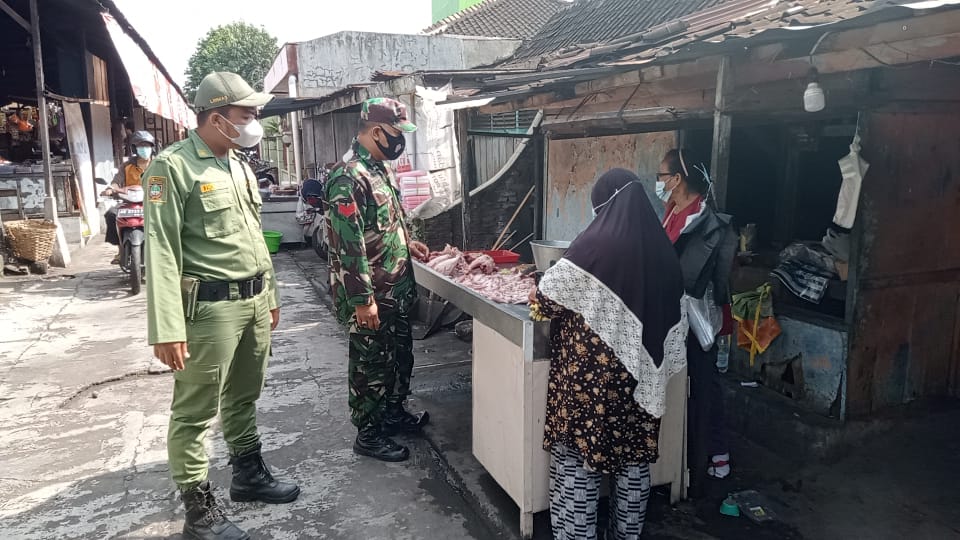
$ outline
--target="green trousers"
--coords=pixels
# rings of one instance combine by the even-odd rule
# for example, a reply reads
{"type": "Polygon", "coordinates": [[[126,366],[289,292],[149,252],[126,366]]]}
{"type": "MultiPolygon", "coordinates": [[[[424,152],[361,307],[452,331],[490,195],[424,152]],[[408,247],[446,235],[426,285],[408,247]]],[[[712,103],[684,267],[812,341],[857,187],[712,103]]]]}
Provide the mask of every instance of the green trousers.
{"type": "Polygon", "coordinates": [[[199,303],[193,321],[187,321],[187,344],[190,356],[185,362],[185,369],[174,374],[175,381],[168,434],[168,456],[172,478],[181,488],[188,489],[205,480],[208,472],[208,459],[204,445],[205,436],[219,413],[223,434],[231,455],[240,455],[260,443],[256,422],[256,403],[263,387],[271,340],[271,321],[268,292],[251,299],[199,303]]]}
{"type": "Polygon", "coordinates": [[[352,423],[359,428],[381,424],[384,409],[387,404],[402,404],[410,394],[411,377],[414,362],[412,332],[408,314],[395,311],[381,314],[381,325],[378,331],[351,330],[349,342],[349,402],[352,423]]]}

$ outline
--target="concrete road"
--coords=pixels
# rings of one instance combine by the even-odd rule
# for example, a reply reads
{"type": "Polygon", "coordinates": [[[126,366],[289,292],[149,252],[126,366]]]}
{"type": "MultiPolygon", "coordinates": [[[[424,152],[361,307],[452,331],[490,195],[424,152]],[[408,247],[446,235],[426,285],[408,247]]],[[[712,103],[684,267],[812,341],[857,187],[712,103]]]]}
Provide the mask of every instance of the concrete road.
{"type": "MultiPolygon", "coordinates": [[[[183,513],[166,465],[165,436],[173,377],[153,357],[145,342],[145,296],[128,297],[119,269],[108,265],[113,247],[100,245],[84,249],[69,274],[19,280],[0,280],[0,441],[0,536],[6,539],[118,538],[179,538],[183,513]]],[[[448,483],[435,452],[425,440],[409,439],[413,459],[403,464],[385,464],[352,455],[351,446],[355,431],[349,422],[346,400],[346,338],[290,253],[282,253],[274,258],[283,294],[282,322],[274,337],[274,352],[259,413],[266,458],[277,474],[299,482],[303,495],[291,505],[227,504],[229,515],[257,538],[469,539],[498,537],[448,483]]],[[[464,359],[456,353],[436,355],[425,368],[418,368],[415,391],[448,384],[456,379],[464,359]]],[[[214,429],[208,441],[212,468],[211,477],[224,501],[229,480],[229,465],[219,429],[214,429]]],[[[443,348],[440,342],[422,341],[417,346],[443,348]]]]}
{"type": "MultiPolygon", "coordinates": [[[[166,465],[165,437],[172,377],[145,346],[144,296],[129,297],[120,270],[107,264],[114,248],[102,245],[85,248],[69,271],[42,278],[0,278],[0,509],[0,539],[127,538],[179,538],[183,513],[166,465]]],[[[283,252],[274,258],[283,290],[283,310],[260,412],[266,459],[278,474],[296,480],[304,492],[292,505],[231,504],[225,497],[230,475],[225,449],[217,428],[208,440],[213,480],[233,519],[259,539],[518,539],[519,510],[471,454],[471,348],[444,331],[415,344],[414,404],[431,409],[433,419],[424,439],[408,439],[413,458],[404,464],[385,464],[353,456],[351,446],[355,432],[348,419],[345,373],[346,357],[345,335],[334,322],[325,296],[325,268],[310,250],[283,252]]],[[[655,491],[648,511],[644,539],[798,540],[804,538],[960,538],[960,501],[958,497],[960,432],[942,427],[960,424],[960,407],[928,411],[831,464],[794,463],[733,436],[734,473],[726,481],[713,483],[709,498],[670,506],[665,493],[655,491]],[[727,492],[757,488],[772,500],[783,522],[761,526],[719,515],[717,509],[727,492]]],[[[535,526],[536,540],[550,539],[548,515],[539,514],[535,526]]]]}

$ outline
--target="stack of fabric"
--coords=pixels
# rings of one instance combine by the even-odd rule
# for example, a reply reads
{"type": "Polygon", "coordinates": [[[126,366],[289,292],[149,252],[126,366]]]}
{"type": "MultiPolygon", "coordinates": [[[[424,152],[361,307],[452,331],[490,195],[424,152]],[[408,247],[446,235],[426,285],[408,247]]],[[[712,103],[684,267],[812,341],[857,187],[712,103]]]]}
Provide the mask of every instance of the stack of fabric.
{"type": "Polygon", "coordinates": [[[779,280],[792,293],[796,296],[812,303],[819,304],[826,292],[830,280],[838,277],[836,258],[819,244],[813,244],[797,242],[789,246],[781,252],[779,264],[770,274],[779,280]]]}

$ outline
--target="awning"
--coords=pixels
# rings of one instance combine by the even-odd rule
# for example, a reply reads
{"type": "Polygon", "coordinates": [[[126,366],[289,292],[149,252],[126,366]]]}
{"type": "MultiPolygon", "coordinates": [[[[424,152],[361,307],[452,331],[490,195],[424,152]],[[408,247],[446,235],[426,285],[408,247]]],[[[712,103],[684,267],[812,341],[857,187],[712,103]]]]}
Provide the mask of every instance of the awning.
{"type": "Polygon", "coordinates": [[[308,97],[294,98],[276,96],[262,108],[259,115],[264,118],[283,115],[293,112],[309,109],[313,107],[318,106],[327,101],[327,98],[314,98],[308,97]]]}
{"type": "Polygon", "coordinates": [[[184,127],[191,128],[196,127],[196,116],[174,85],[147,56],[141,47],[134,42],[110,14],[102,13],[103,20],[129,78],[133,93],[138,103],[151,112],[171,120],[184,127]]]}

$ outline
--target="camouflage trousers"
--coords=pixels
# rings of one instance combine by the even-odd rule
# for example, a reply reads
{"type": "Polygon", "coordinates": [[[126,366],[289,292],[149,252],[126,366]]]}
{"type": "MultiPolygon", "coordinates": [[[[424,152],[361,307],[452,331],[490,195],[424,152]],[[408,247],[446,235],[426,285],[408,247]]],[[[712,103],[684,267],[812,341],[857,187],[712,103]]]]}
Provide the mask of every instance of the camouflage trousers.
{"type": "Polygon", "coordinates": [[[378,331],[351,331],[349,342],[349,403],[352,423],[359,428],[381,424],[384,410],[388,404],[401,405],[410,393],[411,378],[414,361],[412,331],[408,314],[395,312],[381,314],[381,325],[378,331]]]}

